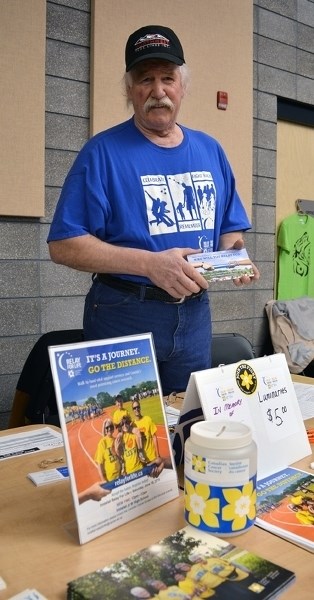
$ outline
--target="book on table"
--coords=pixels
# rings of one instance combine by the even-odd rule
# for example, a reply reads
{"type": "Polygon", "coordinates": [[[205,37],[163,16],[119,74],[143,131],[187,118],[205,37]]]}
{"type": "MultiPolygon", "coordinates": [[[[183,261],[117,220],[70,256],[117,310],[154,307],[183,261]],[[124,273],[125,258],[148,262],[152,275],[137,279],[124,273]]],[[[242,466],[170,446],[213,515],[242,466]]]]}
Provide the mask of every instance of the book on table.
{"type": "Polygon", "coordinates": [[[279,536],[309,551],[314,553],[314,475],[292,467],[288,467],[264,478],[257,482],[257,513],[256,524],[262,528],[279,536]]]}
{"type": "Polygon", "coordinates": [[[68,583],[67,600],[96,600],[103,598],[114,600],[127,600],[139,598],[156,598],[160,600],[194,600],[198,598],[218,600],[252,599],[267,600],[277,597],[296,578],[293,572],[258,555],[250,552],[227,541],[194,528],[188,526],[154,544],[135,553],[120,561],[78,578],[68,583]]]}

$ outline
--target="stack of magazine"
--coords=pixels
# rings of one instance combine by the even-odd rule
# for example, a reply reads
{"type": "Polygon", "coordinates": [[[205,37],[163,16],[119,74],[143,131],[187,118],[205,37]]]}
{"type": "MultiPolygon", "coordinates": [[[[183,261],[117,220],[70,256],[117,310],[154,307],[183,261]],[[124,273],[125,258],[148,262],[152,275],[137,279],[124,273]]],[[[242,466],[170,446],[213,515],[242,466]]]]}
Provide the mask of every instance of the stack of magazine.
{"type": "Polygon", "coordinates": [[[257,515],[256,524],[262,528],[283,538],[309,551],[314,553],[314,475],[292,467],[288,467],[257,482],[257,515]]]}
{"type": "Polygon", "coordinates": [[[103,598],[114,600],[127,600],[139,598],[157,598],[161,600],[187,600],[193,598],[209,598],[225,600],[250,599],[266,600],[276,597],[296,579],[294,573],[259,556],[216,537],[187,526],[166,538],[120,561],[81,577],[68,583],[67,600],[96,600],[103,598]]]}

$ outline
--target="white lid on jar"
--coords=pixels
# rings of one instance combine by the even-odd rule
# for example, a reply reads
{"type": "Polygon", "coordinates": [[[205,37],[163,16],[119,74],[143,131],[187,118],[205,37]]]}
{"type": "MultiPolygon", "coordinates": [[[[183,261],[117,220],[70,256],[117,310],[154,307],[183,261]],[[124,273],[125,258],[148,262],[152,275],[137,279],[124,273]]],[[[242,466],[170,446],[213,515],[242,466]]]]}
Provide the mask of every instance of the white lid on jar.
{"type": "Polygon", "coordinates": [[[202,447],[218,449],[230,449],[243,447],[249,445],[252,440],[252,433],[250,427],[242,423],[233,421],[216,420],[212,421],[202,421],[192,424],[190,432],[190,441],[195,444],[202,447]]]}

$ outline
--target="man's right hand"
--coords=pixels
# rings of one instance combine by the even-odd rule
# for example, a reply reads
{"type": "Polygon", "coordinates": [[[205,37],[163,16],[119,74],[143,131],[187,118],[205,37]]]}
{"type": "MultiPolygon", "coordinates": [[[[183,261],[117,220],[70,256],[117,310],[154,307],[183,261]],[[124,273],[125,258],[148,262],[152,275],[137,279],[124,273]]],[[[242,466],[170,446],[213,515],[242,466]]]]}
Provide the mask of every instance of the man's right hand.
{"type": "Polygon", "coordinates": [[[167,291],[172,296],[179,299],[186,296],[196,293],[203,289],[208,289],[208,283],[205,279],[186,259],[186,255],[198,253],[200,251],[190,248],[176,248],[154,253],[150,253],[150,263],[147,267],[147,276],[155,285],[167,291]]]}

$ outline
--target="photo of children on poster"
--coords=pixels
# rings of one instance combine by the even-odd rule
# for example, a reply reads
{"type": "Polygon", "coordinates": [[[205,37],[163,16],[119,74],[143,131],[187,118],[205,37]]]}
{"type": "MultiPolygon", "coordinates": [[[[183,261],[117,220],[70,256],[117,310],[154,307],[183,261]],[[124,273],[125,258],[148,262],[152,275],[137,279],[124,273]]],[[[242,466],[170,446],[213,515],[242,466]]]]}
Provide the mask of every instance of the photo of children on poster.
{"type": "Polygon", "coordinates": [[[177,475],[174,466],[168,429],[165,414],[152,336],[148,333],[142,335],[49,347],[49,353],[70,476],[71,486],[77,520],[80,543],[84,543],[177,497],[178,493],[177,475]]]}

